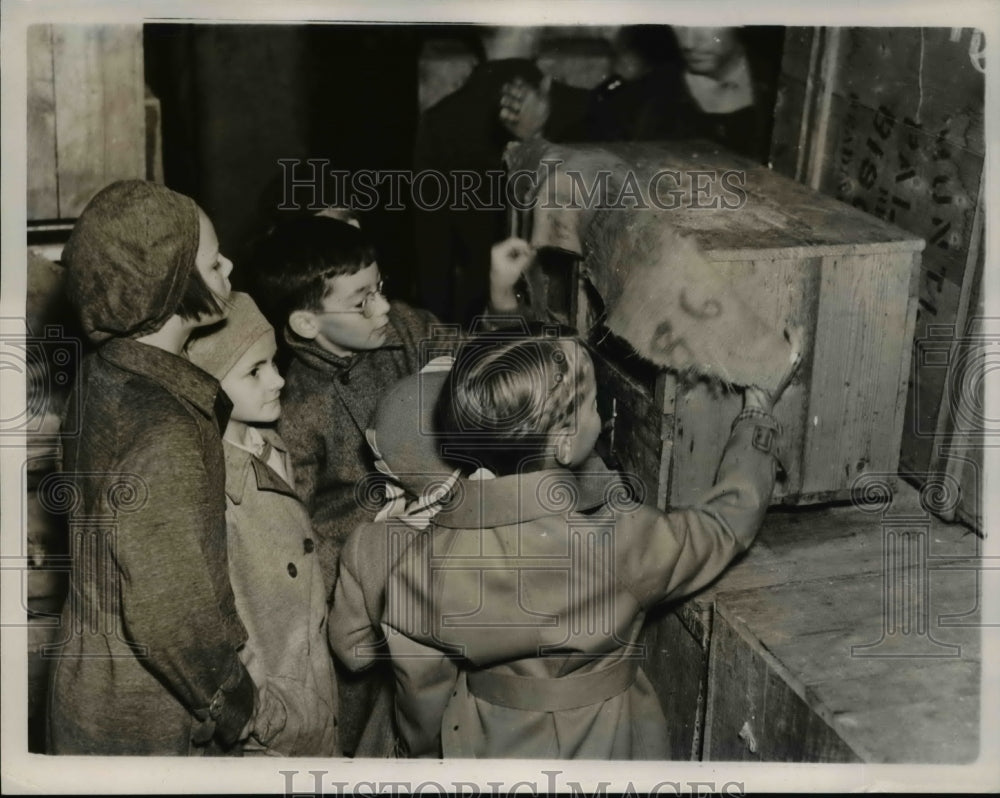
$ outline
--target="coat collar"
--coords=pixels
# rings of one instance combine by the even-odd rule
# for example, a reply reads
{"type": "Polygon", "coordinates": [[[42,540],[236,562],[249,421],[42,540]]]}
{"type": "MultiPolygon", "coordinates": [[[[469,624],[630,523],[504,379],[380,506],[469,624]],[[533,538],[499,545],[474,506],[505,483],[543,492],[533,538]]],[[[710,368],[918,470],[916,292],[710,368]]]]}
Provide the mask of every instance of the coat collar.
{"type": "Polygon", "coordinates": [[[517,474],[480,481],[460,480],[452,498],[434,519],[434,523],[444,527],[464,529],[491,528],[536,520],[543,517],[590,510],[610,502],[618,505],[618,491],[626,486],[621,475],[608,469],[595,455],[576,471],[560,468],[517,474]]]}
{"type": "Polygon", "coordinates": [[[231,402],[221,389],[217,380],[185,358],[168,352],[157,347],[126,338],[113,338],[102,345],[98,350],[98,357],[122,369],[142,376],[160,385],[167,391],[188,401],[208,418],[216,418],[221,432],[226,427],[232,407],[231,402]]]}
{"type": "MultiPolygon", "coordinates": [[[[312,340],[303,338],[292,331],[286,323],[283,333],[284,340],[303,363],[313,369],[338,374],[351,370],[373,350],[366,350],[358,353],[351,357],[344,357],[328,351],[312,340]]],[[[389,329],[385,342],[378,349],[401,348],[403,344],[399,329],[399,319],[393,308],[389,310],[389,329]]]]}
{"type": "MultiPolygon", "coordinates": [[[[225,460],[226,478],[225,490],[228,497],[234,504],[242,503],[251,471],[253,472],[257,489],[273,491],[298,498],[297,493],[278,474],[247,450],[224,439],[223,446],[225,460]]],[[[284,443],[272,429],[260,428],[260,432],[265,441],[271,444],[273,448],[279,452],[285,463],[286,471],[290,466],[290,459],[284,443]]]]}

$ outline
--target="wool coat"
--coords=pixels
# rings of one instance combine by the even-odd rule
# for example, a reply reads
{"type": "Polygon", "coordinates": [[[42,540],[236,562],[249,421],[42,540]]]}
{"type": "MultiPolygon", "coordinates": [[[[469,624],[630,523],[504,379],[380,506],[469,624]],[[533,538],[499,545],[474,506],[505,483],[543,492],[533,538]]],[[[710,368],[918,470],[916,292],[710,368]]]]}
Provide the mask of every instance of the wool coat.
{"type": "Polygon", "coordinates": [[[338,640],[337,652],[358,669],[379,658],[379,645],[388,646],[396,676],[396,723],[410,756],[629,759],[660,759],[668,757],[667,720],[641,664],[647,652],[637,643],[647,611],[659,602],[684,596],[708,584],[756,537],[774,483],[776,430],[769,418],[739,420],[727,445],[714,487],[694,506],[665,513],[628,498],[623,479],[594,458],[576,472],[554,469],[461,484],[454,500],[422,531],[393,520],[359,527],[345,545],[330,623],[331,640],[338,640]]]}
{"type": "MultiPolygon", "coordinates": [[[[278,430],[292,456],[296,489],[310,515],[324,579],[331,589],[335,580],[340,549],[348,534],[360,523],[374,519],[379,504],[359,489],[374,470],[374,459],[364,436],[380,396],[399,379],[419,370],[425,360],[438,354],[428,343],[437,320],[432,314],[394,301],[389,314],[391,332],[384,346],[345,358],[332,354],[315,343],[285,332],[294,356],[286,371],[278,430]]],[[[345,752],[378,756],[392,749],[389,717],[378,717],[378,707],[389,705],[377,696],[391,687],[391,675],[386,671],[356,675],[338,668],[340,699],[339,739],[345,752]],[[357,750],[366,726],[385,728],[385,734],[376,734],[372,749],[357,750]]]]}
{"type": "Polygon", "coordinates": [[[378,508],[357,493],[357,488],[374,469],[374,459],[364,437],[380,396],[400,378],[416,372],[434,353],[423,342],[430,342],[432,327],[438,322],[432,314],[393,301],[389,315],[390,332],[385,344],[378,349],[359,352],[351,357],[340,357],[286,330],[286,340],[294,354],[287,369],[282,394],[282,414],[276,427],[292,456],[297,492],[308,510],[316,533],[320,559],[327,584],[332,588],[336,575],[337,558],[344,540],[359,523],[373,519],[378,508]]]}
{"type": "MultiPolygon", "coordinates": [[[[315,537],[307,514],[293,488],[272,469],[248,451],[224,439],[223,444],[226,467],[226,514],[230,578],[239,615],[250,635],[240,654],[259,691],[259,707],[254,726],[254,739],[244,749],[293,756],[338,756],[337,729],[337,693],[332,654],[326,641],[327,593],[315,545],[315,537]]],[[[281,439],[270,429],[260,429],[261,434],[283,460],[286,473],[291,474],[290,458],[281,439]]]]}
{"type": "Polygon", "coordinates": [[[62,495],[69,520],[73,566],[68,597],[61,618],[62,639],[53,646],[48,722],[49,752],[63,754],[197,754],[240,749],[235,743],[254,711],[254,685],[237,652],[247,636],[236,610],[227,564],[223,457],[220,434],[231,408],[217,381],[185,359],[131,339],[114,338],[85,360],[68,407],[81,414],[70,427],[82,432],[66,438],[64,466],[72,487],[62,495]]]}

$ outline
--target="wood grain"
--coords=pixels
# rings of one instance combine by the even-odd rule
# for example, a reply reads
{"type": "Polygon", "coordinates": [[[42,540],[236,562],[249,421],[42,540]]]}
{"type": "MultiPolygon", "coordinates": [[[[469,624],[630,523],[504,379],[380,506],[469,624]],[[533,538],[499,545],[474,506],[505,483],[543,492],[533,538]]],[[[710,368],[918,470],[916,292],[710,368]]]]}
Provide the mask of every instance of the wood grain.
{"type": "Polygon", "coordinates": [[[910,302],[899,300],[910,295],[912,259],[871,255],[824,259],[816,327],[823,332],[816,337],[813,367],[809,391],[810,401],[805,447],[805,471],[802,484],[803,492],[849,488],[858,475],[869,472],[892,474],[897,470],[900,423],[903,409],[899,402],[901,362],[910,345],[903,336],[907,333],[910,302]]]}
{"type": "Polygon", "coordinates": [[[36,24],[27,28],[27,217],[28,221],[54,219],[59,216],[56,148],[55,95],[53,72],[52,26],[36,24]]]}
{"type": "Polygon", "coordinates": [[[56,25],[53,29],[53,52],[60,218],[75,218],[96,191],[117,179],[145,177],[145,137],[142,31],[140,26],[90,26],[56,25]]]}
{"type": "MultiPolygon", "coordinates": [[[[771,509],[756,544],[714,584],[674,610],[693,638],[710,631],[709,700],[706,715],[705,757],[747,759],[752,757],[738,732],[749,721],[762,759],[785,761],[849,761],[856,756],[870,762],[966,762],[978,751],[979,593],[975,568],[981,549],[977,538],[928,514],[915,488],[903,484],[887,505],[870,512],[848,505],[794,511],[771,509]],[[959,654],[950,658],[919,656],[864,656],[851,648],[888,640],[886,648],[868,653],[903,654],[900,644],[926,644],[922,638],[885,638],[886,600],[902,595],[898,587],[916,583],[914,575],[928,586],[924,613],[934,642],[922,654],[959,654]],[[925,549],[906,569],[886,571],[886,555],[894,551],[888,532],[901,529],[924,537],[925,549]],[[929,569],[921,576],[914,571],[921,560],[929,569]]],[[[908,612],[897,608],[897,620],[908,612]]]]}
{"type": "MultiPolygon", "coordinates": [[[[885,615],[883,573],[793,583],[751,591],[727,593],[717,601],[713,653],[722,627],[731,626],[742,642],[754,650],[774,673],[857,754],[869,762],[969,762],[978,753],[978,689],[980,665],[979,629],[974,626],[946,628],[935,623],[938,612],[967,607],[975,600],[976,586],[973,572],[939,572],[931,578],[932,613],[930,639],[885,638],[886,644],[875,656],[860,657],[858,647],[878,642],[884,633],[885,615]]],[[[909,579],[918,578],[911,568],[909,579]]]]}
{"type": "Polygon", "coordinates": [[[647,647],[643,669],[656,691],[667,721],[671,760],[698,760],[701,756],[701,744],[707,692],[708,660],[707,650],[689,632],[674,613],[665,608],[658,608],[648,617],[640,643],[647,647]]]}
{"type": "Polygon", "coordinates": [[[756,645],[747,641],[739,627],[732,624],[723,610],[716,617],[710,657],[709,704],[706,717],[706,738],[704,758],[710,761],[829,762],[858,762],[862,758],[799,696],[769,659],[756,645]]]}

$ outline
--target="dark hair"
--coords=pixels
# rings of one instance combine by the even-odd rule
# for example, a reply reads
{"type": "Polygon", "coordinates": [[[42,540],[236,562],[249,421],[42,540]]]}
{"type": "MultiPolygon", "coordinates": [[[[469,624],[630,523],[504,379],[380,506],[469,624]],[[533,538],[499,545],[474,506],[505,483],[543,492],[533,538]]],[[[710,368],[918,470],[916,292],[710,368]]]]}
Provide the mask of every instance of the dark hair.
{"type": "Polygon", "coordinates": [[[593,373],[593,367],[582,340],[572,337],[496,337],[472,338],[460,347],[435,409],[435,424],[445,458],[468,472],[481,465],[500,476],[539,468],[552,452],[552,434],[572,427],[593,373]]]}
{"type": "Polygon", "coordinates": [[[321,310],[329,279],[352,274],[376,262],[375,248],[359,229],[344,221],[323,216],[302,216],[279,221],[260,243],[250,261],[250,293],[276,330],[283,329],[290,315],[297,310],[321,310]]]}
{"type": "Polygon", "coordinates": [[[188,277],[184,292],[175,312],[182,318],[188,320],[196,320],[203,316],[221,316],[224,312],[224,302],[208,286],[197,267],[193,267],[188,277]]]}

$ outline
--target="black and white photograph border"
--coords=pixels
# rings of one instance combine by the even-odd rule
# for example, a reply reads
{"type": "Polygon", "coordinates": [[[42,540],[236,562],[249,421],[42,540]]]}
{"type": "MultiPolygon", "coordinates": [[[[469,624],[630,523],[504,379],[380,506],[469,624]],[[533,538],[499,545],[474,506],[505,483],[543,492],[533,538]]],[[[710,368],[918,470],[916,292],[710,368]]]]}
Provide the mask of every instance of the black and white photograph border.
{"type": "MultiPolygon", "coordinates": [[[[1000,448],[992,444],[990,427],[1000,419],[1000,388],[992,362],[994,341],[1000,341],[1000,237],[984,209],[1000,206],[998,188],[1000,128],[998,70],[991,57],[1000,38],[1000,6],[987,0],[958,0],[950,3],[904,0],[864,4],[831,0],[822,4],[726,0],[710,3],[657,0],[608,3],[582,0],[483,2],[448,2],[433,0],[424,3],[299,0],[281,3],[270,0],[155,0],[131,2],[79,2],[47,0],[7,0],[0,9],[2,164],[0,171],[0,243],[2,247],[2,290],[0,296],[0,633],[2,692],[0,724],[0,787],[4,794],[115,794],[172,793],[312,795],[380,795],[453,794],[479,796],[555,794],[600,795],[609,793],[674,795],[720,793],[735,796],[752,792],[994,792],[1000,788],[1000,558],[992,523],[999,517],[990,475],[1000,473],[1000,448]],[[780,26],[804,31],[797,44],[804,54],[802,80],[792,89],[778,93],[778,103],[801,103],[803,108],[786,116],[782,132],[789,146],[776,148],[772,137],[766,165],[743,153],[725,170],[703,166],[706,154],[674,151],[682,166],[656,169],[640,159],[628,164],[630,181],[641,172],[639,183],[615,183],[620,161],[609,160],[607,170],[620,202],[676,203],[678,197],[690,203],[678,218],[687,219],[693,239],[712,226],[705,213],[735,217],[731,227],[740,233],[739,209],[751,206],[775,170],[803,185],[784,197],[807,197],[804,186],[819,193],[802,217],[819,226],[841,207],[854,238],[850,245],[824,238],[811,253],[792,255],[780,268],[794,269],[809,259],[817,279],[784,295],[761,300],[761,307],[800,318],[837,312],[831,303],[824,307],[824,291],[855,290],[861,322],[841,340],[832,340],[827,353],[832,364],[846,347],[859,351],[877,338],[876,363],[892,362],[899,374],[870,379],[887,402],[884,407],[870,396],[860,396],[846,413],[855,420],[865,414],[893,413],[892,435],[862,419],[861,425],[873,437],[871,450],[844,469],[836,441],[819,451],[806,445],[783,455],[784,480],[770,509],[788,537],[831,536],[802,559],[774,545],[766,556],[734,565],[734,588],[722,598],[712,585],[683,617],[689,630],[714,622],[731,637],[719,640],[716,660],[706,653],[704,668],[759,667],[763,678],[795,680],[771,649],[781,638],[756,640],[753,651],[734,648],[734,641],[779,602],[787,602],[789,625],[808,637],[807,619],[791,616],[807,613],[810,599],[818,605],[841,589],[848,601],[881,600],[884,613],[882,635],[861,641],[837,630],[817,630],[845,643],[847,656],[867,662],[863,673],[883,672],[904,660],[938,662],[960,649],[961,634],[979,634],[977,720],[978,758],[921,755],[922,760],[888,765],[882,753],[855,764],[763,762],[756,749],[766,746],[759,718],[750,714],[731,745],[718,748],[744,761],[625,761],[506,759],[496,771],[474,760],[339,759],[58,756],[41,753],[29,732],[29,695],[39,695],[38,677],[26,652],[39,651],[39,626],[58,624],[59,608],[37,603],[29,609],[29,571],[36,586],[40,579],[60,580],[73,566],[65,550],[49,557],[27,535],[28,522],[49,510],[28,498],[27,485],[46,478],[29,473],[29,457],[44,465],[56,462],[59,443],[59,415],[74,417],[63,408],[45,407],[47,392],[66,396],[62,366],[80,359],[82,333],[47,323],[50,317],[31,318],[28,259],[53,255],[93,191],[78,199],[65,194],[51,205],[37,211],[29,155],[29,63],[32,26],[57,25],[91,26],[128,25],[141,31],[144,26],[190,23],[200,26],[243,24],[278,26],[383,24],[394,27],[452,23],[510,29],[600,27],[602,37],[627,24],[716,26],[722,21],[727,26],[780,26]],[[845,96],[833,98],[831,85],[838,46],[846,46],[848,29],[884,28],[899,32],[897,43],[910,41],[902,32],[919,27],[920,105],[915,109],[880,106],[877,91],[871,108],[845,90],[845,96]],[[943,81],[923,72],[923,52],[934,40],[925,31],[947,31],[951,42],[969,51],[960,68],[985,73],[985,106],[974,123],[943,114],[935,118],[930,102],[925,103],[924,87],[941,86],[943,81]],[[970,166],[958,156],[925,159],[942,165],[911,176],[904,147],[926,120],[928,147],[964,149],[956,140],[980,137],[979,165],[970,166]],[[878,536],[877,544],[837,532],[837,506],[860,512],[878,536]],[[755,576],[754,567],[792,573],[817,568],[812,577],[821,596],[811,598],[792,577],[781,585],[755,576]],[[829,504],[831,515],[816,516],[815,531],[796,521],[797,504],[829,504]],[[971,607],[941,585],[963,573],[973,585],[971,607]],[[866,251],[880,270],[876,277],[848,266],[859,258],[854,241],[872,245],[866,251]],[[860,560],[855,573],[833,570],[838,547],[849,548],[860,560]],[[941,269],[915,277],[909,266],[922,250],[926,266],[930,249],[941,269]],[[969,266],[968,286],[960,274],[944,275],[949,256],[961,249],[958,270],[969,266]],[[897,458],[900,432],[908,429],[912,443],[908,457],[897,458]],[[851,579],[864,570],[883,574],[881,583],[851,579]],[[917,584],[900,581],[900,567],[921,575],[917,584]],[[887,164],[885,156],[894,142],[902,142],[896,153],[903,159],[887,164]],[[891,303],[892,287],[909,296],[908,303],[891,303]],[[33,398],[31,381],[41,382],[42,407],[33,398]],[[829,117],[839,112],[842,130],[829,126],[829,117]],[[811,125],[823,131],[817,138],[805,135],[811,125]],[[938,316],[935,298],[951,309],[938,316]],[[52,223],[31,228],[30,220],[42,218],[52,223]],[[873,445],[890,441],[888,456],[873,445]],[[770,592],[768,602],[756,600],[762,588],[770,592]],[[976,168],[975,181],[962,182],[976,168]],[[931,387],[921,393],[921,380],[931,387]],[[807,300],[819,306],[805,309],[807,300]]],[[[182,167],[174,173],[192,184],[170,186],[193,195],[197,186],[210,195],[208,211],[218,228],[219,240],[236,249],[252,239],[256,225],[265,224],[266,203],[291,211],[301,201],[330,206],[329,190],[346,197],[343,175],[354,181],[367,164],[338,164],[316,157],[310,146],[315,132],[301,132],[300,150],[276,153],[268,168],[274,178],[255,205],[219,178],[199,184],[195,175],[198,157],[225,156],[224,145],[213,141],[197,154],[171,156],[182,167]],[[225,210],[234,200],[246,209],[238,213],[225,210]],[[318,168],[334,180],[312,180],[318,168]]],[[[678,297],[664,292],[665,301],[674,301],[694,319],[690,328],[679,328],[653,318],[648,329],[627,313],[609,314],[608,325],[621,340],[652,332],[652,344],[640,353],[660,370],[656,399],[679,397],[670,417],[672,441],[685,432],[710,437],[708,429],[697,430],[694,416],[683,416],[680,382],[662,379],[663,368],[686,374],[710,355],[682,338],[686,331],[696,334],[725,308],[710,293],[692,296],[681,290],[678,297]]],[[[559,214],[593,187],[578,170],[594,170],[594,161],[573,161],[573,152],[553,144],[557,156],[566,158],[553,169],[543,153],[526,148],[508,163],[522,167],[529,189],[541,199],[541,186],[552,190],[544,213],[509,213],[507,232],[559,250],[580,252],[579,230],[567,231],[559,214]]],[[[821,440],[815,430],[823,413],[815,409],[843,384],[838,372],[826,380],[807,358],[787,395],[802,409],[791,424],[781,416],[788,433],[804,440],[821,440]]],[[[721,353],[717,366],[706,366],[697,387],[683,387],[685,402],[717,405],[720,413],[736,416],[740,402],[721,383],[750,384],[732,376],[744,364],[721,353]]],[[[355,208],[363,214],[375,184],[407,190],[409,202],[418,207],[425,201],[412,171],[402,179],[391,156],[375,164],[367,178],[350,186],[355,208]]],[[[656,482],[646,479],[647,500],[663,506],[681,506],[704,486],[696,477],[698,457],[686,460],[678,445],[673,456],[693,477],[656,482]]],[[[409,250],[393,239],[380,254],[390,296],[422,301],[421,289],[401,265],[409,250]]],[[[178,145],[147,135],[138,152],[135,174],[163,183],[164,147],[178,145]]],[[[357,75],[319,76],[310,71],[318,61],[302,59],[297,76],[316,84],[306,98],[281,99],[281,87],[270,87],[276,102],[315,102],[319,88],[357,79],[357,75]]],[[[741,287],[736,263],[740,245],[734,236],[719,236],[707,258],[725,267],[728,280],[741,287]]],[[[583,293],[568,300],[554,293],[546,295],[556,320],[570,324],[586,315],[583,293]]],[[[645,477],[639,464],[630,460],[625,445],[644,430],[622,425],[616,451],[613,430],[609,453],[624,470],[645,477]]],[[[390,109],[374,107],[381,97],[356,86],[350,88],[352,98],[367,97],[370,123],[378,126],[392,119],[390,109]]],[[[595,361],[598,384],[619,378],[638,383],[609,361],[595,361]]],[[[628,412],[625,398],[601,397],[602,418],[628,412]]],[[[767,220],[795,218],[796,207],[772,204],[759,211],[767,220]]],[[[820,347],[815,328],[822,323],[851,325],[849,320],[823,317],[806,331],[807,349],[820,347]]],[[[390,238],[411,233],[375,214],[373,227],[390,238]]],[[[919,738],[918,730],[887,726],[884,733],[906,745],[919,738]]],[[[714,728],[702,709],[698,728],[691,732],[697,749],[714,728]]],[[[524,193],[513,194],[510,183],[499,199],[501,207],[523,209],[524,193]]],[[[452,306],[438,313],[458,323],[464,294],[455,287],[452,306]]],[[[164,121],[155,97],[140,103],[146,120],[164,121]]],[[[786,689],[788,702],[810,702],[809,685],[786,689]]],[[[406,113],[415,131],[418,99],[415,79],[406,113]]],[[[463,200],[462,183],[448,183],[442,187],[453,202],[463,200]]],[[[770,445],[770,431],[758,425],[754,443],[759,448],[770,445]]],[[[552,289],[553,281],[536,284],[527,279],[533,297],[552,289]]],[[[657,690],[669,675],[650,667],[650,679],[657,690]]],[[[726,438],[705,445],[718,453],[712,465],[718,464],[726,438]]],[[[626,282],[612,286],[627,298],[637,287],[626,282]]],[[[848,605],[841,615],[847,626],[860,614],[848,605]]],[[[107,166],[109,180],[121,176],[111,157],[107,166]]],[[[391,104],[408,97],[403,91],[381,98],[391,104]]],[[[766,257],[777,259],[778,248],[788,243],[776,240],[766,257]]],[[[323,110],[323,122],[336,121],[336,108],[323,110]]],[[[925,678],[913,680],[914,691],[932,687],[925,678]]],[[[818,723],[833,722],[830,710],[823,708],[818,723]]],[[[934,707],[927,705],[925,723],[935,723],[934,707]]],[[[435,97],[420,97],[421,108],[431,105],[435,97]]],[[[106,152],[115,153],[115,143],[103,142],[106,152]]],[[[623,159],[636,150],[615,150],[623,159]]],[[[855,746],[850,758],[864,760],[855,746]]],[[[377,147],[379,132],[368,134],[377,147]]],[[[966,749],[948,744],[948,751],[966,749]]],[[[748,711],[757,707],[751,696],[748,711]]],[[[51,495],[62,497],[56,485],[51,495]]],[[[911,144],[913,153],[923,144],[911,144]]]]}

